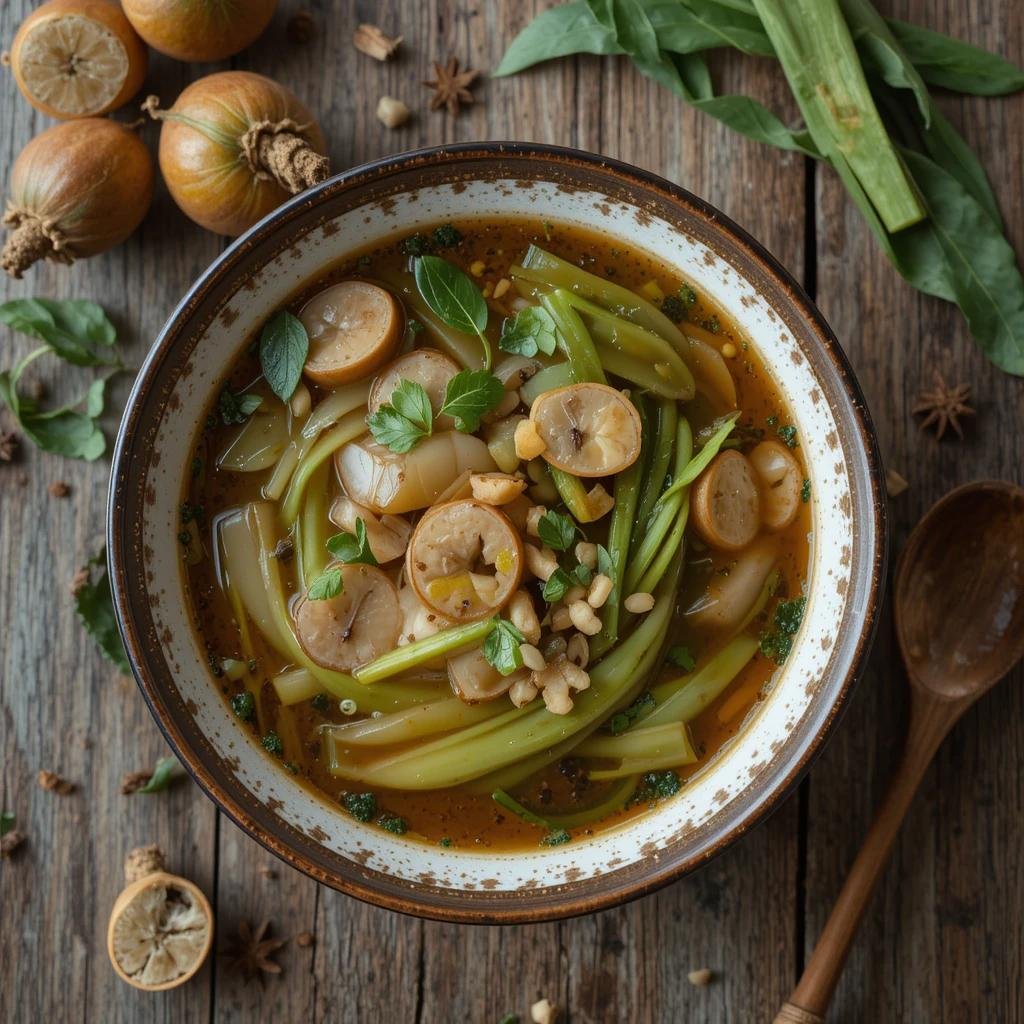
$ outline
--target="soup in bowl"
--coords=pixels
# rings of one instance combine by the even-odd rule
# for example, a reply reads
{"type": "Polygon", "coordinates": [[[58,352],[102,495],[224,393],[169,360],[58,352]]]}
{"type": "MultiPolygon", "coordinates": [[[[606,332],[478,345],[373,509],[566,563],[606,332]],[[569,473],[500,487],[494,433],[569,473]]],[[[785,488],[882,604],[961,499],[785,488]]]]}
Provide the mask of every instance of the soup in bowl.
{"type": "Polygon", "coordinates": [[[578,912],[638,894],[696,865],[765,814],[803,771],[840,709],[870,640],[884,543],[876,459],[859,396],[839,349],[809,302],[758,246],[688,194],[652,177],[569,151],[498,145],[419,153],[344,175],[286,205],[228,250],[176,311],[141,374],[119,437],[111,506],[111,557],[117,606],[129,654],[153,711],[199,783],[256,838],[314,877],[387,906],[455,920],[520,920],[578,912]]]}

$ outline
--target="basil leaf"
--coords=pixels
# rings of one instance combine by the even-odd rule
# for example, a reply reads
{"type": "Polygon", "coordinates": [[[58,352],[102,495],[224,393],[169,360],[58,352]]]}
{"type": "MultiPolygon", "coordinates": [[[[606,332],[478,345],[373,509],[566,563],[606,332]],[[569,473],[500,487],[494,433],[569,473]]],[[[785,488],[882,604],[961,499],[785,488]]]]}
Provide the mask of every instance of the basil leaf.
{"type": "Polygon", "coordinates": [[[538,536],[544,545],[556,551],[566,551],[572,546],[579,532],[578,528],[570,517],[550,510],[542,515],[538,523],[538,536]]]}
{"type": "Polygon", "coordinates": [[[355,533],[341,532],[328,539],[326,546],[335,559],[348,564],[361,563],[374,566],[379,564],[372,551],[368,542],[365,525],[363,518],[357,518],[355,526],[355,533]]]}
{"type": "Polygon", "coordinates": [[[482,651],[485,659],[503,676],[508,676],[522,667],[523,661],[519,645],[525,642],[525,636],[509,621],[496,616],[494,620],[494,627],[484,642],[482,651]]]}
{"type": "Polygon", "coordinates": [[[554,318],[541,306],[530,306],[523,309],[513,318],[507,319],[503,325],[499,348],[503,351],[530,358],[541,352],[551,356],[555,351],[558,341],[558,333],[554,318]]]}
{"type": "Polygon", "coordinates": [[[291,398],[301,378],[309,347],[308,335],[301,321],[286,310],[281,310],[266,323],[260,335],[259,354],[262,371],[271,389],[286,404],[291,398]]]}
{"type": "Polygon", "coordinates": [[[229,385],[225,385],[221,391],[218,400],[218,409],[222,422],[226,425],[235,425],[244,423],[262,403],[262,397],[253,393],[240,394],[233,391],[229,385]]]}
{"type": "Polygon", "coordinates": [[[33,298],[6,302],[0,305],[0,321],[15,330],[46,342],[63,360],[78,366],[120,365],[119,360],[102,350],[112,347],[116,340],[116,330],[99,305],[87,300],[53,300],[33,298]]]}
{"type": "Polygon", "coordinates": [[[452,416],[457,430],[466,433],[472,433],[479,429],[481,418],[493,409],[504,399],[506,393],[503,383],[488,370],[462,370],[447,383],[445,401],[439,413],[452,416]]]}
{"type": "Polygon", "coordinates": [[[327,600],[338,596],[343,590],[343,580],[340,568],[326,568],[308,587],[307,596],[309,600],[327,600]]]}
{"type": "Polygon", "coordinates": [[[485,367],[490,367],[490,353],[489,344],[484,334],[488,320],[488,308],[481,292],[467,275],[448,261],[432,255],[424,255],[416,258],[414,264],[414,276],[419,293],[431,311],[449,326],[464,333],[475,334],[481,339],[485,354],[485,367]]]}
{"type": "Polygon", "coordinates": [[[74,596],[75,610],[87,632],[91,635],[104,656],[126,675],[130,675],[131,669],[122,643],[115,616],[109,579],[107,574],[105,550],[101,549],[99,553],[88,561],[84,567],[86,574],[85,584],[76,589],[74,596]]]}
{"type": "Polygon", "coordinates": [[[422,385],[407,379],[401,379],[393,392],[390,402],[383,405],[366,420],[374,439],[397,453],[409,452],[423,437],[431,434],[433,413],[429,397],[422,385]]]}
{"type": "Polygon", "coordinates": [[[160,792],[166,789],[177,778],[181,777],[185,774],[176,757],[170,756],[159,759],[149,780],[134,792],[149,794],[160,792]]]}

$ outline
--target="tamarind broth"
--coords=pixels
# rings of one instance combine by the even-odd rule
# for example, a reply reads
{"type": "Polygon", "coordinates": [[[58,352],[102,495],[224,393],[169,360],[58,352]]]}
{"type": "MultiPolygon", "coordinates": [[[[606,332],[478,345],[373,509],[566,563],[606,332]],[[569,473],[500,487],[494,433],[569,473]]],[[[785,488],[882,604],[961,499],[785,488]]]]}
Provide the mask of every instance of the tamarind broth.
{"type": "MultiPolygon", "coordinates": [[[[248,688],[259,692],[260,720],[249,726],[257,742],[271,729],[281,737],[285,750],[273,759],[344,813],[343,795],[371,788],[334,777],[328,770],[318,731],[322,724],[358,721],[364,714],[344,715],[333,697],[322,712],[307,700],[288,707],[280,705],[270,678],[289,666],[251,629],[258,664],[235,683],[219,669],[223,659],[243,659],[238,623],[217,577],[213,529],[218,514],[258,499],[271,471],[235,474],[213,468],[230,428],[220,422],[215,403],[196,447],[191,478],[186,481],[182,521],[193,520],[206,555],[187,566],[195,621],[219,687],[226,700],[248,688]]],[[[513,310],[492,296],[493,290],[533,242],[588,271],[649,296],[655,289],[674,296],[684,283],[679,275],[641,251],[575,227],[502,219],[456,223],[462,242],[439,253],[471,275],[488,300],[494,357],[500,360],[495,329],[513,310]]],[[[404,819],[406,836],[457,848],[487,848],[500,851],[537,847],[539,830],[468,786],[432,791],[374,790],[378,810],[404,819]]],[[[725,313],[698,294],[682,325],[722,351],[736,386],[740,419],[735,432],[745,452],[761,438],[785,437],[790,420],[784,402],[758,356],[725,313]]],[[[698,762],[675,769],[683,782],[701,769],[738,730],[778,665],[759,651],[725,690],[689,725],[698,762]]],[[[683,644],[696,656],[698,670],[722,641],[698,634],[679,613],[699,597],[715,574],[727,576],[736,556],[706,547],[688,526],[686,534],[686,566],[676,598],[676,617],[669,630],[669,644],[683,644]]],[[[514,791],[519,800],[540,815],[569,813],[597,803],[614,783],[590,783],[578,760],[568,759],[552,764],[514,791]]],[[[288,308],[296,313],[308,298],[330,284],[355,276],[370,281],[408,270],[410,260],[399,238],[393,244],[364,252],[335,266],[293,299],[288,308]]],[[[809,557],[809,485],[806,481],[796,519],[780,533],[779,582],[775,597],[797,597],[804,591],[809,557]]],[[[241,392],[261,375],[255,338],[249,338],[227,385],[241,392]]],[[[615,826],[653,805],[640,800],[576,831],[584,835],[615,826]]],[[[684,407],[695,434],[725,410],[714,409],[700,393],[684,407]]],[[[770,631],[774,598],[749,628],[755,636],[770,631]]],[[[684,669],[664,663],[647,686],[683,675],[684,669]]],[[[591,540],[604,541],[609,516],[585,529],[591,540]]],[[[418,334],[415,345],[433,345],[428,328],[418,334]]],[[[286,564],[282,568],[293,594],[297,587],[286,564]]],[[[335,493],[339,487],[332,472],[330,486],[335,493]]],[[[308,380],[316,405],[319,392],[308,380]]],[[[801,458],[797,441],[792,455],[801,458]]],[[[448,691],[441,681],[439,696],[448,691]]],[[[388,680],[371,685],[388,687],[388,680]]]]}

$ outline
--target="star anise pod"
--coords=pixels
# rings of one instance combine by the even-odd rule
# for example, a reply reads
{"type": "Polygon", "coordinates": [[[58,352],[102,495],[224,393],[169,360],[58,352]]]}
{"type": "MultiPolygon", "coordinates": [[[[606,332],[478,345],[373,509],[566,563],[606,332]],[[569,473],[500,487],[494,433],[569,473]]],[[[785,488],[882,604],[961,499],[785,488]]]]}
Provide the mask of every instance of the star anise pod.
{"type": "Polygon", "coordinates": [[[934,428],[937,440],[941,440],[947,428],[951,427],[960,438],[964,436],[960,418],[975,415],[975,411],[967,404],[971,391],[970,385],[960,383],[954,387],[948,387],[937,369],[934,374],[935,386],[929,390],[922,390],[912,410],[913,414],[925,416],[920,425],[920,429],[934,428]]]}
{"type": "Polygon", "coordinates": [[[242,920],[239,925],[238,936],[221,954],[225,959],[228,968],[239,972],[246,981],[256,977],[262,984],[263,974],[280,974],[282,968],[270,957],[286,944],[288,940],[265,938],[271,923],[265,919],[254,932],[248,920],[242,920]]]}
{"type": "Polygon", "coordinates": [[[423,85],[434,90],[434,95],[430,98],[429,108],[433,111],[445,106],[450,114],[457,115],[461,103],[471,105],[475,100],[468,87],[480,76],[481,72],[477,70],[465,70],[460,72],[458,60],[452,57],[445,66],[434,62],[435,80],[424,81],[423,85]]]}
{"type": "Polygon", "coordinates": [[[12,461],[18,452],[19,446],[19,439],[17,434],[13,432],[0,433],[0,461],[12,461]]]}

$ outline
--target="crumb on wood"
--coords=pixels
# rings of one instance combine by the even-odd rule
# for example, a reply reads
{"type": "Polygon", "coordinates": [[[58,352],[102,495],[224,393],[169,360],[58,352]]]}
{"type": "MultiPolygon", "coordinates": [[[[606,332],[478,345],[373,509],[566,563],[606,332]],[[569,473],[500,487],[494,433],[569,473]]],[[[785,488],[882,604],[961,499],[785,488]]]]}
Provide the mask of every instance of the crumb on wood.
{"type": "Polygon", "coordinates": [[[55,481],[49,485],[48,491],[51,496],[55,498],[66,498],[71,492],[71,487],[64,481],[55,481]]]}
{"type": "Polygon", "coordinates": [[[314,945],[315,941],[314,935],[306,930],[295,937],[295,944],[301,948],[308,948],[314,945]]]}
{"type": "Polygon", "coordinates": [[[71,595],[76,598],[89,582],[89,569],[85,566],[76,571],[69,583],[69,590],[71,595]]]}
{"type": "Polygon", "coordinates": [[[546,998],[533,1003],[530,1009],[531,1019],[535,1024],[554,1024],[557,1019],[558,1012],[558,1008],[546,998]]]}
{"type": "Polygon", "coordinates": [[[889,469],[886,474],[886,489],[889,497],[894,498],[906,491],[909,487],[908,481],[900,474],[894,470],[889,469]]]}
{"type": "Polygon", "coordinates": [[[20,440],[18,436],[15,432],[5,432],[0,434],[0,461],[9,462],[14,460],[18,454],[20,449],[20,440]]]}
{"type": "Polygon", "coordinates": [[[58,774],[47,770],[40,770],[37,776],[37,782],[42,789],[55,792],[61,795],[66,795],[72,793],[75,787],[74,784],[65,779],[58,774]]]}
{"type": "Polygon", "coordinates": [[[124,795],[130,795],[136,792],[147,783],[152,776],[152,772],[142,771],[123,774],[121,782],[121,793],[124,795]]]}
{"type": "Polygon", "coordinates": [[[713,978],[713,972],[707,967],[694,970],[689,972],[687,976],[690,983],[695,986],[700,987],[708,985],[713,978]]]}
{"type": "Polygon", "coordinates": [[[316,34],[316,22],[310,10],[302,9],[293,14],[287,23],[286,30],[288,38],[293,44],[304,45],[310,42],[316,34]]]}
{"type": "Polygon", "coordinates": [[[278,877],[277,872],[274,868],[267,866],[262,866],[258,869],[258,873],[264,878],[268,880],[274,880],[278,877]]]}
{"type": "Polygon", "coordinates": [[[26,838],[25,834],[15,828],[0,837],[0,855],[4,858],[11,857],[20,846],[25,842],[26,838]]]}

